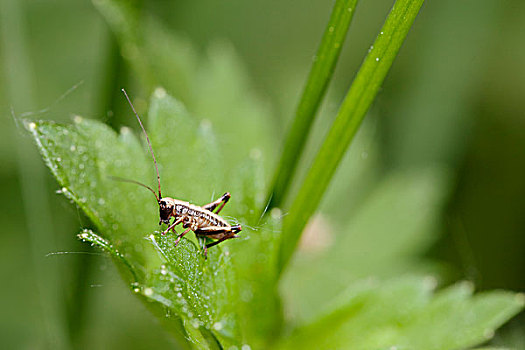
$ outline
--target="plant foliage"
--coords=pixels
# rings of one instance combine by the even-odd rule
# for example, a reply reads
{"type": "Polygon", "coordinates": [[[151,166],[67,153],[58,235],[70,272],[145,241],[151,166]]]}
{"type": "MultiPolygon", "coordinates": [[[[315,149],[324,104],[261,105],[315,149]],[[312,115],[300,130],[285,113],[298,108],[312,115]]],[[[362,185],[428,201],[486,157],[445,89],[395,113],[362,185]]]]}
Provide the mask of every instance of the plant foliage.
{"type": "Polygon", "coordinates": [[[252,92],[231,50],[218,45],[208,62],[195,66],[189,44],[171,37],[150,21],[142,28],[136,9],[125,2],[98,0],[96,4],[116,32],[124,56],[147,88],[165,83],[168,89],[156,88],[149,103],[147,127],[157,158],[161,175],[163,194],[202,205],[229,191],[233,197],[221,214],[231,222],[242,224],[241,238],[210,248],[207,261],[202,254],[200,241],[188,234],[176,248],[174,234],[160,235],[157,205],[151,193],[133,184],[112,180],[115,176],[139,181],[154,186],[155,172],[147,147],[126,127],[118,133],[99,122],[76,116],[72,125],[25,119],[25,126],[32,135],[47,165],[61,186],[60,192],[81,208],[95,225],[96,231],[84,229],[79,234],[79,238],[107,252],[114,260],[133,293],[141,299],[172,333],[183,348],[274,348],[429,349],[465,349],[484,342],[493,336],[495,329],[523,308],[524,300],[521,294],[497,291],[472,296],[472,286],[460,283],[434,293],[435,279],[426,277],[402,277],[362,281],[368,275],[387,276],[385,264],[397,273],[409,265],[433,240],[417,233],[431,231],[424,225],[435,220],[446,182],[442,175],[397,175],[385,181],[358,209],[344,230],[352,233],[339,242],[316,269],[297,266],[290,267],[317,298],[298,292],[296,305],[284,289],[284,306],[278,289],[289,287],[290,278],[281,283],[281,270],[293,253],[304,226],[317,207],[334,172],[380,86],[422,2],[415,0],[398,0],[373,49],[366,60],[313,167],[290,211],[290,218],[281,233],[281,213],[276,208],[263,217],[266,208],[263,160],[259,152],[250,148],[260,145],[265,152],[273,140],[263,106],[252,92]],[[392,249],[374,250],[374,240],[391,235],[399,237],[392,249]],[[283,311],[307,307],[317,302],[315,311],[293,319],[286,318],[283,311]],[[311,204],[304,194],[317,181],[323,182],[311,204]],[[433,208],[418,220],[406,224],[420,207],[433,208]],[[332,269],[340,278],[334,282],[325,277],[332,269]],[[337,153],[327,155],[327,145],[337,146],[337,153]],[[246,100],[236,97],[238,91],[248,91],[246,100]],[[323,177],[315,176],[323,169],[329,173],[323,177]],[[224,135],[233,133],[244,137],[232,138],[224,135]],[[329,288],[326,298],[322,298],[324,288],[329,288]],[[406,192],[407,183],[416,190],[406,192]],[[185,105],[170,95],[180,96],[185,105]],[[356,242],[354,249],[344,249],[352,244],[356,242]]]}

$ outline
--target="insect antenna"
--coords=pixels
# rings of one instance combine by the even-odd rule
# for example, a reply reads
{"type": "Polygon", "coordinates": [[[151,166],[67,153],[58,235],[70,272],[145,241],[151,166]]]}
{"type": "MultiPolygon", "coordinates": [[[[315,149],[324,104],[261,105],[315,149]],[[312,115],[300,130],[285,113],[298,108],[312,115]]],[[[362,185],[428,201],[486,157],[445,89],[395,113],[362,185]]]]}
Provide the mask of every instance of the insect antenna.
{"type": "Polygon", "coordinates": [[[113,176],[109,176],[110,179],[117,181],[126,182],[136,184],[141,186],[147,189],[152,192],[157,200],[157,202],[160,202],[160,198],[159,198],[154,190],[150,187],[138,181],[133,180],[119,177],[113,176]]]}
{"type": "MultiPolygon", "coordinates": [[[[128,95],[125,90],[126,89],[121,89],[124,94],[136,117],[145,135],[154,163],[157,175],[158,185],[158,197],[155,195],[159,203],[161,198],[162,199],[161,193],[161,189],[160,176],[156,160],[150,140],[146,131],[139,116],[134,107],[128,95]]],[[[147,186],[129,179],[128,182],[136,183],[145,187],[151,190],[152,192],[152,189],[147,186]]]]}

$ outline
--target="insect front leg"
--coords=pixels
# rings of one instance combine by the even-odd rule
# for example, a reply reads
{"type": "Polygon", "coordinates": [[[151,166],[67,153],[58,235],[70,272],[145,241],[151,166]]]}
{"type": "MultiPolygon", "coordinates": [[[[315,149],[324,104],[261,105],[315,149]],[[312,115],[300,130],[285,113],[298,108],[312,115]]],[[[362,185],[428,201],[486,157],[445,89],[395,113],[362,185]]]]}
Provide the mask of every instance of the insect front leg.
{"type": "Polygon", "coordinates": [[[162,232],[162,236],[163,235],[167,234],[170,230],[173,230],[176,234],[176,231],[174,229],[175,226],[179,224],[183,221],[183,217],[180,217],[176,219],[166,230],[162,232]]]}
{"type": "Polygon", "coordinates": [[[177,237],[177,239],[174,243],[174,247],[176,247],[180,241],[182,237],[184,237],[191,229],[189,228],[187,229],[177,237]]]}
{"type": "Polygon", "coordinates": [[[205,205],[201,207],[212,212],[219,206],[219,207],[215,213],[217,214],[220,212],[231,197],[230,192],[226,192],[228,193],[223,194],[220,198],[213,202],[205,205]]]}

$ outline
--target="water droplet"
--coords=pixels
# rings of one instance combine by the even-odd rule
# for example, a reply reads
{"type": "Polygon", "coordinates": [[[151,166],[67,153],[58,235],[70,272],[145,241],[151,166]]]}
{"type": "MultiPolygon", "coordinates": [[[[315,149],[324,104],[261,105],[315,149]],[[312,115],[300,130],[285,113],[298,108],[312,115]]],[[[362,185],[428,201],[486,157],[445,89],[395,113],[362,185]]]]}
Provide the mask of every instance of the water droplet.
{"type": "Polygon", "coordinates": [[[216,322],[213,326],[214,329],[218,331],[220,331],[223,327],[222,323],[218,322],[216,322]]]}
{"type": "Polygon", "coordinates": [[[99,199],[98,201],[99,205],[104,205],[105,204],[105,200],[103,198],[99,198],[99,199]]]}
{"type": "Polygon", "coordinates": [[[379,33],[382,35],[385,33],[382,31],[379,33]]]}
{"type": "Polygon", "coordinates": [[[332,26],[329,27],[329,32],[333,33],[332,32],[334,31],[334,27],[332,26]]]}
{"type": "Polygon", "coordinates": [[[74,152],[76,150],[76,146],[74,145],[73,144],[70,148],[70,151],[74,152]]]}
{"type": "Polygon", "coordinates": [[[282,213],[280,209],[278,208],[273,208],[270,213],[272,218],[276,220],[281,218],[281,213],[282,213]]]}
{"type": "Polygon", "coordinates": [[[241,350],[251,350],[251,349],[250,345],[246,344],[242,345],[242,346],[241,350]]]}
{"type": "Polygon", "coordinates": [[[375,57],[377,58],[374,60],[379,61],[380,60],[379,57],[375,57]]]}
{"type": "Polygon", "coordinates": [[[81,116],[75,115],[73,119],[76,124],[77,122],[77,124],[82,122],[83,120],[83,118],[81,116]]]}
{"type": "Polygon", "coordinates": [[[156,97],[160,99],[161,98],[162,98],[166,97],[167,93],[166,95],[166,90],[162,88],[160,88],[160,87],[156,89],[154,93],[156,97]]]}
{"type": "Polygon", "coordinates": [[[139,288],[135,288],[132,290],[136,293],[139,293],[140,291],[140,289],[139,288]]]}
{"type": "Polygon", "coordinates": [[[152,288],[148,288],[150,287],[144,289],[144,295],[148,296],[148,297],[153,295],[153,291],[152,288]]]}

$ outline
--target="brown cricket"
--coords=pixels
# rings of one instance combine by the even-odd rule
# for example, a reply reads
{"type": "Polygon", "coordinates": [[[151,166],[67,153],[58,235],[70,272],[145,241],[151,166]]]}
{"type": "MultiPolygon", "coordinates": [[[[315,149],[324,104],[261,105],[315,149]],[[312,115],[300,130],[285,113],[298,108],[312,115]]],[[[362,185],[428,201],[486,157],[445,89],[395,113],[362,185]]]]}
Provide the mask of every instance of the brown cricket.
{"type": "Polygon", "coordinates": [[[146,138],[153,160],[157,175],[158,185],[158,194],[150,187],[137,181],[114,177],[116,180],[133,183],[141,186],[147,189],[153,193],[159,205],[160,225],[164,223],[169,225],[167,229],[161,233],[164,235],[171,230],[176,234],[175,226],[181,224],[186,230],[180,234],[175,242],[175,246],[177,246],[181,238],[190,231],[193,231],[197,237],[202,237],[215,240],[214,242],[204,245],[204,256],[207,257],[207,249],[229,239],[239,237],[235,234],[241,231],[241,225],[231,225],[224,219],[218,215],[230,198],[230,193],[223,194],[220,198],[215,201],[202,206],[195,205],[188,202],[168,197],[162,197],[161,190],[160,176],[156,160],[150,140],[139,116],[125,90],[121,89],[125,96],[133,111],[146,138]],[[175,219],[170,223],[171,218],[175,219]]]}

